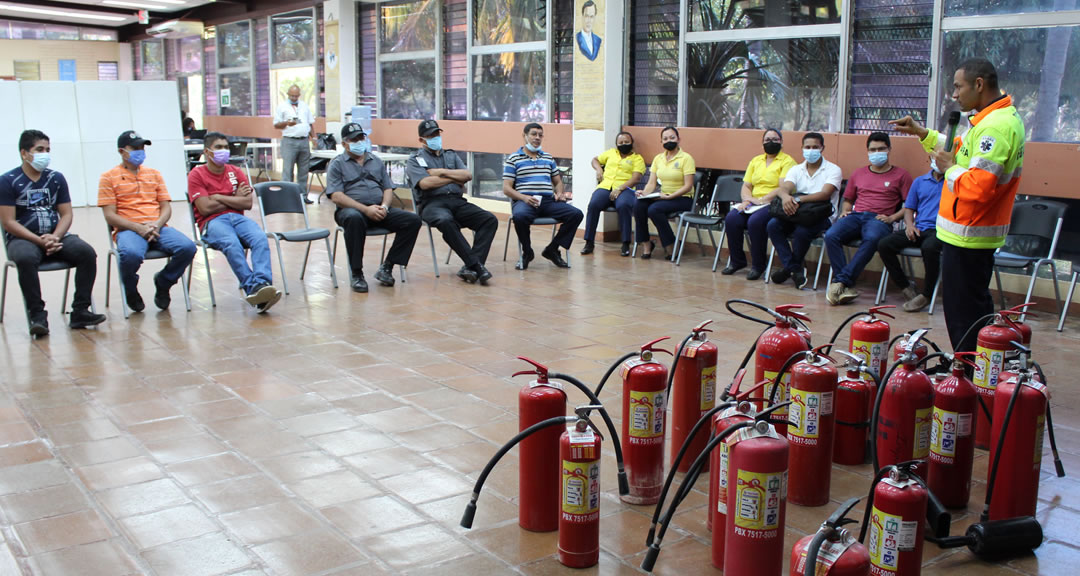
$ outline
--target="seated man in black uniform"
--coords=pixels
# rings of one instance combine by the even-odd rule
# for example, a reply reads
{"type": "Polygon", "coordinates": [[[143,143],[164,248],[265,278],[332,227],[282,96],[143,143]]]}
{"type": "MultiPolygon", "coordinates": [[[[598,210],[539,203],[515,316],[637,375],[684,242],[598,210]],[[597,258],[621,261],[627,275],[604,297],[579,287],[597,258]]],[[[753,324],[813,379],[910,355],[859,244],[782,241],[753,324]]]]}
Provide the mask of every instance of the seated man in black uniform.
{"type": "Polygon", "coordinates": [[[393,186],[383,161],[370,152],[370,143],[362,127],[356,123],[347,123],[340,132],[347,151],[332,160],[328,166],[326,193],[336,206],[335,221],[344,228],[345,243],[352,276],[352,287],[355,292],[366,293],[369,288],[364,278],[362,262],[367,230],[372,227],[384,228],[395,234],[394,242],[374,278],[383,286],[394,286],[393,265],[407,266],[421,225],[419,217],[411,212],[391,209],[390,204],[393,194],[393,186]]]}
{"type": "Polygon", "coordinates": [[[418,128],[419,140],[423,147],[411,155],[406,165],[407,173],[412,184],[418,190],[420,199],[420,215],[423,220],[440,231],[445,241],[464,263],[456,275],[467,283],[479,282],[485,286],[492,276],[484,265],[498,226],[498,220],[493,214],[467,201],[463,196],[463,185],[472,179],[471,174],[454,150],[444,150],[442,144],[441,129],[434,119],[421,121],[418,128]],[[474,242],[471,248],[462,233],[461,228],[474,229],[474,242]]]}

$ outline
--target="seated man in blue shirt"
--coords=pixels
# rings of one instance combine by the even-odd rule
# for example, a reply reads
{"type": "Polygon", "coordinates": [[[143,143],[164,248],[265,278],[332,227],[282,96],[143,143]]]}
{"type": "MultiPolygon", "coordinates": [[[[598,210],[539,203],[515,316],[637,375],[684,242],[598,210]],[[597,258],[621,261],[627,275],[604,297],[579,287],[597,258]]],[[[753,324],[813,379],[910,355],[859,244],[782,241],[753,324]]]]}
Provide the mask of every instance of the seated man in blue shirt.
{"type": "Polygon", "coordinates": [[[20,135],[19,148],[22,161],[20,166],[0,176],[0,222],[4,230],[8,256],[16,265],[29,319],[29,333],[35,337],[49,334],[45,304],[41,297],[38,269],[44,258],[48,257],[65,262],[75,267],[75,289],[69,326],[74,329],[97,325],[107,320],[104,315],[91,312],[91,294],[96,276],[96,253],[90,245],[73,234],[68,234],[73,218],[70,195],[66,180],[61,173],[48,169],[50,158],[50,141],[47,135],[37,130],[26,130],[20,135]]]}
{"type": "Polygon", "coordinates": [[[569,250],[577,229],[584,216],[581,210],[569,204],[559,170],[553,157],[542,150],[543,128],[539,123],[528,123],[524,129],[524,145],[505,159],[503,174],[503,193],[513,201],[512,216],[516,233],[522,249],[522,258],[515,267],[523,271],[534,258],[534,252],[531,247],[530,227],[537,217],[550,217],[560,222],[559,230],[549,245],[540,254],[559,268],[570,268],[562,257],[558,247],[569,250]]]}
{"type": "Polygon", "coordinates": [[[905,230],[895,232],[879,241],[878,250],[890,277],[895,285],[903,290],[905,301],[903,309],[908,312],[918,312],[929,304],[939,276],[942,243],[936,238],[936,223],[944,178],[931,156],[931,172],[914,179],[904,205],[905,230]],[[904,248],[918,247],[922,254],[925,273],[925,283],[921,292],[917,291],[900,264],[898,255],[904,248]]]}

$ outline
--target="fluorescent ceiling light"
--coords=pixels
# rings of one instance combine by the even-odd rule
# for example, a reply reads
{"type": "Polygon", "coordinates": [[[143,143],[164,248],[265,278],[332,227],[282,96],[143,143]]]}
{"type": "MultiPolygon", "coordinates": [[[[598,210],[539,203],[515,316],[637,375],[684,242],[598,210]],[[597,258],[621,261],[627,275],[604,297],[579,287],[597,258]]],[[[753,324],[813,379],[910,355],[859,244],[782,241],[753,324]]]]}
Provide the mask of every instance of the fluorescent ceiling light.
{"type": "Polygon", "coordinates": [[[153,4],[147,4],[139,2],[130,2],[114,0],[105,0],[101,3],[104,5],[126,7],[155,10],[165,10],[169,9],[164,6],[153,4]]]}
{"type": "Polygon", "coordinates": [[[153,0],[158,3],[171,4],[181,5],[185,3],[183,0],[153,0]]]}
{"type": "Polygon", "coordinates": [[[22,5],[0,4],[0,11],[5,11],[66,18],[71,18],[117,22],[122,22],[128,19],[127,17],[91,12],[86,12],[56,9],[38,8],[22,5]]]}

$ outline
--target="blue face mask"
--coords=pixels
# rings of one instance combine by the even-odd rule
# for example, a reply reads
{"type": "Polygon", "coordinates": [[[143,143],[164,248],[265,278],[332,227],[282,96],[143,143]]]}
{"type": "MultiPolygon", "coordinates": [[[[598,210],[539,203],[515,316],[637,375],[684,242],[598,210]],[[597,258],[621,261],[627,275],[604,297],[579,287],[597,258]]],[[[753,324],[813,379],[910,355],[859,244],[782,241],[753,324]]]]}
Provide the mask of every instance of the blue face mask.
{"type": "Polygon", "coordinates": [[[426,144],[429,149],[433,151],[441,151],[443,147],[442,143],[442,139],[441,135],[439,136],[433,137],[426,140],[426,144]]]}
{"type": "Polygon", "coordinates": [[[364,140],[349,143],[349,151],[353,154],[358,156],[366,154],[370,149],[370,142],[365,139],[364,140]]]}
{"type": "Polygon", "coordinates": [[[888,152],[873,152],[868,154],[868,158],[870,163],[875,167],[879,167],[885,164],[888,160],[888,152]]]}
{"type": "Polygon", "coordinates": [[[810,164],[815,164],[821,160],[822,156],[822,151],[819,149],[803,149],[803,155],[806,162],[810,164]]]}
{"type": "Polygon", "coordinates": [[[930,162],[930,167],[932,171],[936,173],[940,173],[940,171],[936,163],[936,159],[931,157],[930,162]]]}
{"type": "Polygon", "coordinates": [[[32,168],[37,171],[40,172],[46,169],[50,162],[51,158],[49,153],[45,152],[46,153],[34,153],[31,163],[32,168]]]}
{"type": "Polygon", "coordinates": [[[145,150],[133,150],[128,152],[128,162],[137,167],[142,165],[146,158],[146,154],[145,150]]]}
{"type": "Polygon", "coordinates": [[[536,153],[541,151],[541,146],[535,146],[535,147],[530,143],[525,143],[525,148],[531,152],[532,152],[536,153]]]}

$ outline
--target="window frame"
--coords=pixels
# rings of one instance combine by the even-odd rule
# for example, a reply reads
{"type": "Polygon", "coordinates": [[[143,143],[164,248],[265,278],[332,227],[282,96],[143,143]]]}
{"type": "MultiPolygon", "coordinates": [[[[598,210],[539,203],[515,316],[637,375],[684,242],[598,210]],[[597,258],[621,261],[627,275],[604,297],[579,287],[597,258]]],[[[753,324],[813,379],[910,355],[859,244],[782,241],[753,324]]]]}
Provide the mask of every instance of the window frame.
{"type": "MultiPolygon", "coordinates": [[[[435,29],[434,48],[427,50],[418,50],[403,52],[391,52],[383,53],[382,46],[384,38],[381,9],[385,6],[390,6],[413,3],[417,0],[402,0],[390,2],[379,2],[376,6],[375,70],[376,96],[376,108],[378,117],[383,117],[384,111],[384,84],[382,68],[384,63],[406,60],[433,60],[436,81],[434,88],[434,119],[442,120],[443,93],[443,48],[442,44],[444,39],[443,22],[443,9],[442,2],[437,2],[433,8],[435,15],[435,29]]],[[[468,24],[470,34],[472,25],[470,20],[468,24]]],[[[472,0],[467,3],[471,8],[472,0]]]]}
{"type": "Polygon", "coordinates": [[[222,76],[230,74],[247,73],[249,77],[251,99],[250,106],[246,114],[238,114],[238,116],[256,116],[257,101],[255,71],[255,27],[252,19],[243,19],[215,26],[215,56],[217,60],[215,70],[215,80],[217,87],[217,95],[218,101],[216,115],[223,116],[221,102],[222,76]],[[222,49],[224,35],[220,34],[218,28],[233,24],[245,21],[248,25],[249,44],[248,65],[239,67],[221,67],[222,49]]]}
{"type": "Polygon", "coordinates": [[[287,12],[272,15],[267,18],[268,27],[269,57],[269,65],[270,69],[294,68],[306,66],[315,66],[318,58],[317,49],[315,43],[319,41],[317,15],[314,7],[306,9],[294,10],[287,12]],[[306,60],[293,60],[280,62],[276,60],[275,40],[274,31],[274,18],[308,11],[311,13],[313,30],[311,50],[312,59],[306,60]]]}

